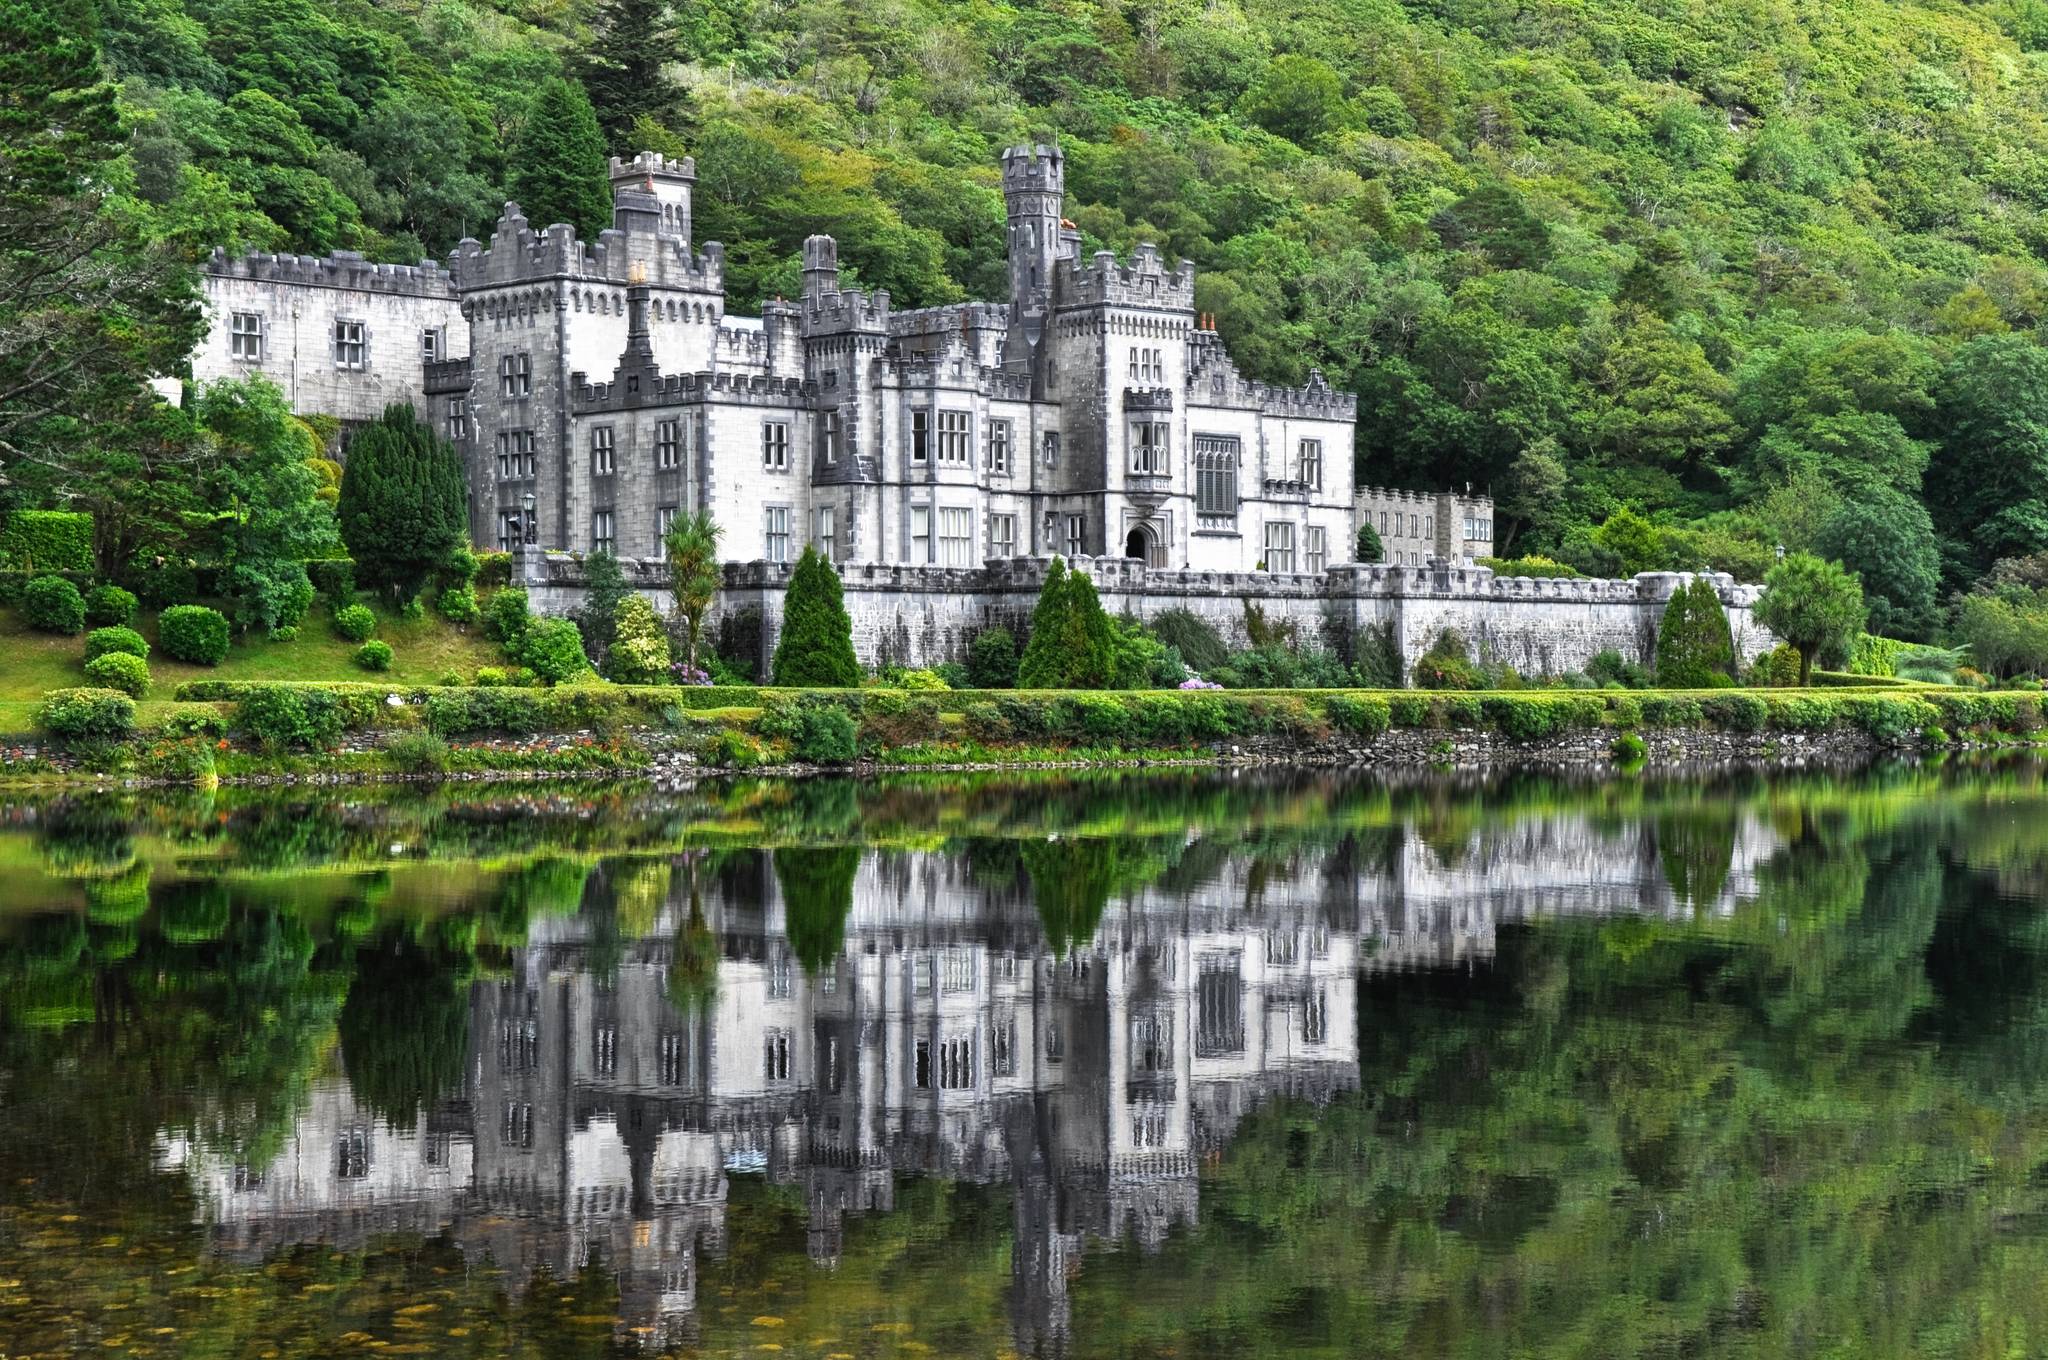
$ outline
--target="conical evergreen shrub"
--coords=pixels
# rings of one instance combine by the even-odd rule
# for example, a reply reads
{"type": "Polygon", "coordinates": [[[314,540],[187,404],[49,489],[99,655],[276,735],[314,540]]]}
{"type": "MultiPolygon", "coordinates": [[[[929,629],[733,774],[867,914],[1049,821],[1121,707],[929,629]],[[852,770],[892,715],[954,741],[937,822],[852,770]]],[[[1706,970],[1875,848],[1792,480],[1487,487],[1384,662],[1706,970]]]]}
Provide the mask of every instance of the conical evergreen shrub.
{"type": "Polygon", "coordinates": [[[831,564],[812,547],[806,547],[796,566],[785,598],[783,624],[772,661],[772,674],[776,685],[847,688],[858,687],[862,675],[851,644],[851,620],[843,604],[841,582],[831,564]]]}
{"type": "Polygon", "coordinates": [[[1729,622],[1714,585],[1702,579],[1697,579],[1674,594],[1668,604],[1659,628],[1656,659],[1656,684],[1662,688],[1709,688],[1732,684],[1735,658],[1729,622]]]}
{"type": "Polygon", "coordinates": [[[410,404],[393,404],[352,442],[336,506],[342,537],[355,563],[355,579],[366,588],[388,590],[408,597],[418,593],[467,541],[467,515],[464,473],[459,453],[429,426],[419,422],[410,404]]]}
{"type": "Polygon", "coordinates": [[[1032,616],[1025,650],[1018,666],[1017,681],[1018,688],[1059,688],[1061,669],[1057,657],[1064,616],[1067,609],[1066,579],[1068,574],[1063,559],[1055,557],[1052,561],[1032,616]]]}

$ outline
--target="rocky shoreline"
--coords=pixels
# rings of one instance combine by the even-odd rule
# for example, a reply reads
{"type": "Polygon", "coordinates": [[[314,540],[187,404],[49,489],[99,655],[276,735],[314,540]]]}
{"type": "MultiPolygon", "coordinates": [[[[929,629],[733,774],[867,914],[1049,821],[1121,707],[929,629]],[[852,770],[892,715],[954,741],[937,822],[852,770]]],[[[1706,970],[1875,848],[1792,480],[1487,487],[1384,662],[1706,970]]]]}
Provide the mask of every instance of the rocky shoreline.
{"type": "MultiPolygon", "coordinates": [[[[632,761],[567,770],[540,764],[521,769],[516,759],[530,753],[538,762],[594,741],[593,732],[562,733],[546,738],[464,744],[507,763],[488,768],[414,771],[369,767],[383,758],[383,743],[358,735],[327,758],[364,761],[366,768],[280,769],[222,774],[217,783],[233,786],[309,786],[384,783],[437,783],[641,779],[672,787],[716,777],[870,776],[909,772],[988,772],[1013,770],[1292,766],[1481,769],[1509,765],[1541,770],[1705,766],[1741,764],[1794,768],[1811,764],[1863,760],[1884,752],[1916,753],[1920,746],[1888,747],[1860,731],[1734,733],[1704,728],[1637,729],[1644,748],[1640,760],[1619,759],[1612,729],[1581,729],[1537,739],[1515,739],[1489,729],[1393,729],[1368,738],[1337,734],[1313,740],[1282,736],[1245,737],[1187,749],[1102,756],[938,759],[903,761],[864,759],[847,766],[786,762],[736,769],[705,763],[693,743],[668,730],[631,731],[639,753],[632,761]]],[[[190,781],[90,772],[74,767],[44,770],[10,783],[118,788],[190,787],[190,781]]],[[[1967,740],[1947,749],[1974,749],[1967,740]]],[[[32,753],[46,759],[61,752],[32,753]]]]}

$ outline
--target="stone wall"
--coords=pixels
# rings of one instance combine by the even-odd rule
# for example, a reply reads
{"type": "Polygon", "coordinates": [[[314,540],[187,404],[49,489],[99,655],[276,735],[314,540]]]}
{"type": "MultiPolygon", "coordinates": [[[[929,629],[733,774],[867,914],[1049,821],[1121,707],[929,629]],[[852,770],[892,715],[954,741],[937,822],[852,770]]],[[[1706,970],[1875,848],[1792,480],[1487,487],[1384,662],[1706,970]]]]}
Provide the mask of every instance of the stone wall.
{"type": "MultiPolygon", "coordinates": [[[[1317,575],[1163,570],[1126,558],[1079,559],[1071,565],[1091,575],[1108,612],[1148,618],[1171,609],[1186,609],[1208,620],[1234,646],[1248,645],[1247,613],[1257,609],[1269,625],[1292,624],[1298,640],[1320,642],[1348,656],[1359,636],[1388,629],[1406,667],[1420,657],[1447,628],[1461,632],[1477,653],[1536,676],[1582,669],[1596,653],[1610,648],[1645,666],[1653,662],[1658,625],[1671,595],[1695,578],[1686,573],[1646,573],[1629,580],[1498,578],[1486,567],[1339,566],[1317,575]]],[[[992,625],[1008,628],[1022,640],[1048,568],[1047,559],[1010,557],[963,569],[871,564],[843,564],[841,576],[857,654],[864,663],[919,666],[964,659],[973,636],[992,625]]],[[[764,562],[731,563],[712,620],[758,610],[763,667],[774,646],[791,568],[764,562]]],[[[537,612],[563,615],[580,603],[584,564],[578,555],[531,554],[519,568],[537,612]]],[[[1725,574],[1708,574],[1727,609],[1738,655],[1746,664],[1775,641],[1752,617],[1760,587],[1738,585],[1725,574]]],[[[665,612],[671,607],[663,564],[626,560],[627,579],[665,612]]]]}

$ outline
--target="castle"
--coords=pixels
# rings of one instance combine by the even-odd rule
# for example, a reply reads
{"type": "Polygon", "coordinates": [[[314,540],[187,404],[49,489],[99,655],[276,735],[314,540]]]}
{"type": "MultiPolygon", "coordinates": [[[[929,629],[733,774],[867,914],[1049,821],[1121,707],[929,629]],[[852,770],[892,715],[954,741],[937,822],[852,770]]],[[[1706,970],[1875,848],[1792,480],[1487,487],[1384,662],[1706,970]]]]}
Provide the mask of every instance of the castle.
{"type": "Polygon", "coordinates": [[[457,444],[468,468],[471,537],[480,545],[660,559],[665,528],[678,513],[710,512],[730,560],[789,563],[810,543],[839,563],[966,567],[1013,556],[1124,557],[1162,568],[1316,574],[1353,558],[1352,396],[1332,390],[1317,372],[1299,389],[1245,379],[1195,305],[1193,266],[1141,245],[1129,260],[1082,254],[1079,233],[1062,215],[1064,164],[1058,147],[1034,144],[1003,153],[1010,297],[899,312],[885,293],[843,286],[831,237],[805,241],[801,297],[764,303],[759,317],[727,313],[722,246],[692,241],[693,161],[647,153],[611,161],[614,225],[589,243],[564,224],[536,229],[509,203],[487,243],[463,240],[445,266],[376,266],[346,252],[322,259],[216,253],[203,274],[212,327],[192,362],[197,381],[265,373],[300,410],[334,414],[348,429],[408,401],[457,444]]]}
{"type": "MultiPolygon", "coordinates": [[[[695,162],[648,153],[611,161],[614,224],[589,243],[560,223],[537,230],[509,203],[487,244],[464,239],[444,265],[384,266],[345,252],[322,258],[215,253],[201,276],[211,327],[191,361],[196,382],[262,374],[281,386],[295,410],[337,416],[346,435],[402,401],[432,420],[463,453],[473,541],[520,553],[519,580],[541,612],[568,613],[581,603],[590,553],[614,553],[632,586],[668,607],[663,535],[678,514],[707,512],[721,528],[726,580],[713,612],[728,656],[765,674],[793,561],[811,543],[838,564],[863,663],[917,665],[964,659],[971,637],[992,625],[1020,629],[1054,555],[1086,569],[1112,607],[1146,618],[1169,608],[1197,611],[1242,646],[1253,609],[1347,655],[1371,631],[1411,664],[1448,628],[1526,673],[1563,674],[1610,647],[1648,665],[1665,602],[1689,577],[1662,572],[1625,581],[1495,579],[1491,498],[1353,486],[1355,401],[1313,373],[1303,388],[1278,388],[1243,377],[1195,300],[1193,265],[1168,266],[1152,246],[1083,258],[1078,231],[1062,215],[1065,167],[1058,147],[1032,144],[1002,154],[1010,298],[896,312],[887,294],[844,285],[831,237],[805,241],[800,297],[766,302],[757,318],[727,314],[722,246],[692,241],[695,162]],[[1383,545],[1379,562],[1355,563],[1357,528],[1370,523],[1383,545]]],[[[1745,661],[1772,641],[1749,617],[1757,590],[1714,576],[1745,661]]]]}

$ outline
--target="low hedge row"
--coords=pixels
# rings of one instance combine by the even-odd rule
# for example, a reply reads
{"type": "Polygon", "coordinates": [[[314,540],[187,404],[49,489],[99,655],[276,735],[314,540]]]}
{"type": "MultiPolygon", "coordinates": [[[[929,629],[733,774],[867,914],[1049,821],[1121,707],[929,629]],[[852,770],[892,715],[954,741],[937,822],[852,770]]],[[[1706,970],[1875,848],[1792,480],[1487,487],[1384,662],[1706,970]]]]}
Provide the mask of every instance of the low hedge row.
{"type": "MultiPolygon", "coordinates": [[[[1064,743],[1164,746],[1255,736],[1285,736],[1321,742],[1334,734],[1371,738],[1392,729],[1490,730],[1517,740],[1542,740],[1576,730],[1705,728],[1740,733],[1860,730],[1880,740],[1902,743],[1931,728],[2027,735],[2041,729],[2043,696],[2029,693],[1792,691],[1463,693],[1339,691],[1209,691],[1065,692],[987,691],[958,713],[959,728],[982,745],[1064,743]]],[[[676,710],[760,707],[753,729],[762,736],[842,758],[848,724],[863,754],[936,742],[948,735],[949,694],[876,689],[824,691],[598,686],[551,688],[393,687],[368,683],[272,684],[199,679],[179,685],[175,696],[181,701],[227,701],[260,720],[240,725],[266,744],[315,744],[339,731],[419,725],[444,738],[488,733],[515,736],[674,723],[676,710]],[[817,720],[820,708],[843,714],[847,722],[817,720]],[[294,717],[293,698],[307,715],[303,727],[294,717]]]]}

